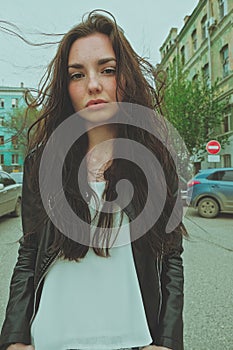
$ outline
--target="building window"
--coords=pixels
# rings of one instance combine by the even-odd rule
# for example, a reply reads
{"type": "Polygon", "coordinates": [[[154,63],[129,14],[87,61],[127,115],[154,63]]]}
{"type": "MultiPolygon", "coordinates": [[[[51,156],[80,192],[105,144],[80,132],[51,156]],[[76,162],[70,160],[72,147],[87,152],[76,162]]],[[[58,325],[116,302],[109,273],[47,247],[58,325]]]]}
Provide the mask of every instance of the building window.
{"type": "Polygon", "coordinates": [[[1,98],[0,99],[0,108],[4,108],[5,102],[5,100],[1,98]]]}
{"type": "Polygon", "coordinates": [[[208,86],[210,83],[209,69],[209,65],[207,62],[202,69],[203,77],[207,84],[208,86]]]}
{"type": "Polygon", "coordinates": [[[18,142],[18,136],[17,135],[13,135],[11,138],[12,145],[13,144],[17,144],[18,142]]]}
{"type": "Polygon", "coordinates": [[[174,67],[176,67],[177,61],[177,60],[176,56],[175,56],[172,61],[173,68],[174,67]]]}
{"type": "Polygon", "coordinates": [[[4,154],[0,154],[0,164],[4,164],[4,154]]]}
{"type": "Polygon", "coordinates": [[[4,126],[4,117],[0,117],[0,126],[4,126]]]}
{"type": "Polygon", "coordinates": [[[192,35],[192,46],[194,53],[197,49],[197,33],[196,28],[192,33],[191,37],[192,35]]]}
{"type": "Polygon", "coordinates": [[[194,173],[197,174],[201,169],[201,162],[194,162],[194,173]]]}
{"type": "Polygon", "coordinates": [[[182,46],[180,53],[181,51],[181,64],[184,65],[185,63],[185,46],[182,46]]]}
{"type": "Polygon", "coordinates": [[[198,74],[195,74],[192,79],[193,82],[197,82],[198,80],[198,74]]]}
{"type": "Polygon", "coordinates": [[[228,44],[226,45],[222,48],[220,52],[222,65],[222,69],[223,77],[226,77],[229,73],[229,51],[228,44]]]}
{"type": "Polygon", "coordinates": [[[14,148],[17,149],[18,147],[18,136],[15,135],[11,137],[11,142],[14,148]]]}
{"type": "Polygon", "coordinates": [[[230,154],[226,154],[224,155],[223,156],[223,163],[224,167],[231,167],[231,155],[230,154]]]}
{"type": "Polygon", "coordinates": [[[219,0],[219,14],[221,20],[227,13],[227,0],[219,0]]]}
{"type": "Polygon", "coordinates": [[[206,15],[202,18],[201,22],[201,26],[202,40],[205,40],[207,37],[207,15],[206,15]]]}
{"type": "Polygon", "coordinates": [[[12,154],[12,164],[16,165],[17,163],[18,165],[18,154],[12,154]]]}
{"type": "Polygon", "coordinates": [[[0,136],[0,145],[4,145],[4,136],[0,136]]]}
{"type": "Polygon", "coordinates": [[[18,99],[16,98],[12,98],[12,108],[17,108],[18,106],[18,99]]]}
{"type": "Polygon", "coordinates": [[[223,133],[229,132],[230,130],[230,115],[225,115],[223,118],[222,129],[223,133]]]}

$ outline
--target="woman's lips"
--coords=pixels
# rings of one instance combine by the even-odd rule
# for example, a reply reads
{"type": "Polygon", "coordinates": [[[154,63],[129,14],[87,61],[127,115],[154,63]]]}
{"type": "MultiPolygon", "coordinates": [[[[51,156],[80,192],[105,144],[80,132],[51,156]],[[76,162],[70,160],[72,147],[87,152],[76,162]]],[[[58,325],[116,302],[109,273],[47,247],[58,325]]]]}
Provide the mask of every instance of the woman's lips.
{"type": "Polygon", "coordinates": [[[104,103],[108,103],[104,100],[100,99],[95,99],[97,100],[92,100],[88,101],[88,104],[87,102],[86,107],[91,107],[106,104],[104,103]]]}
{"type": "Polygon", "coordinates": [[[106,106],[107,102],[104,100],[98,99],[96,100],[91,100],[86,104],[86,108],[89,110],[94,110],[94,111],[102,109],[106,106]]]}

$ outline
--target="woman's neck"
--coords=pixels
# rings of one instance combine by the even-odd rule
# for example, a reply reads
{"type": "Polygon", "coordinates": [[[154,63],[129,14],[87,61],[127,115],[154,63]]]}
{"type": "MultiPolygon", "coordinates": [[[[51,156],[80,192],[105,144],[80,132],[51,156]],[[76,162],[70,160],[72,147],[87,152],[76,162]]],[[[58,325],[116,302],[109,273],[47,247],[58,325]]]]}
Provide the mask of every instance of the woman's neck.
{"type": "MultiPolygon", "coordinates": [[[[88,130],[88,152],[92,150],[95,147],[99,145],[100,146],[102,142],[113,139],[116,137],[116,128],[111,125],[107,125],[109,124],[105,125],[98,126],[93,129],[88,130]]],[[[110,140],[109,143],[110,145],[110,140]]]]}
{"type": "Polygon", "coordinates": [[[116,136],[116,128],[109,125],[102,125],[88,131],[88,144],[87,163],[88,177],[89,181],[104,181],[104,173],[107,168],[112,164],[113,146],[113,140],[116,136]]]}

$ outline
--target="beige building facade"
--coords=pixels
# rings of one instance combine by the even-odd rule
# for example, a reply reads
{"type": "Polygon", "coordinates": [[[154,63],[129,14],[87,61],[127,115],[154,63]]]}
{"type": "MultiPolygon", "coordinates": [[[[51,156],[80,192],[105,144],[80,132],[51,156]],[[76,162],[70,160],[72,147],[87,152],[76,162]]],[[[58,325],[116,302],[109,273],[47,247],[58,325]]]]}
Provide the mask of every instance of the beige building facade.
{"type": "MultiPolygon", "coordinates": [[[[184,20],[184,25],[179,33],[177,28],[171,28],[169,34],[160,49],[161,57],[160,64],[166,71],[170,64],[175,64],[178,57],[182,62],[184,69],[188,71],[188,77],[190,80],[195,79],[200,72],[204,74],[209,84],[211,85],[218,81],[221,93],[220,99],[225,99],[229,100],[228,107],[223,117],[222,130],[218,131],[218,135],[227,134],[229,138],[229,145],[225,145],[221,150],[220,154],[220,158],[218,162],[209,162],[208,157],[206,152],[205,160],[200,163],[200,168],[219,167],[233,167],[233,0],[200,0],[190,16],[186,16],[184,20]]],[[[217,136],[216,131],[210,138],[214,138],[217,136]]],[[[198,162],[198,158],[194,161],[198,162]]]]}

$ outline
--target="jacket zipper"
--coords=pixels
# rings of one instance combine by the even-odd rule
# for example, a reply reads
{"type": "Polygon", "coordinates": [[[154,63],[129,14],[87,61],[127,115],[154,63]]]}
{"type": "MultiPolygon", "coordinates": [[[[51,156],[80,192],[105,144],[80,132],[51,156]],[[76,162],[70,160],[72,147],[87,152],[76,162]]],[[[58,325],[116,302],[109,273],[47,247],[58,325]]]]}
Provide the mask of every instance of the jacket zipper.
{"type": "Polygon", "coordinates": [[[61,254],[61,250],[59,250],[58,253],[57,253],[50,258],[46,264],[43,269],[40,277],[35,290],[34,297],[33,313],[31,318],[30,321],[29,325],[31,326],[32,323],[35,317],[36,309],[37,293],[39,288],[42,281],[46,275],[49,269],[55,262],[61,254]]]}
{"type": "Polygon", "coordinates": [[[159,323],[159,319],[161,311],[162,305],[162,294],[161,279],[162,267],[163,251],[163,244],[162,247],[162,252],[160,258],[160,260],[158,256],[157,257],[157,270],[158,276],[159,290],[160,300],[159,304],[158,319],[158,325],[159,323]]]}

